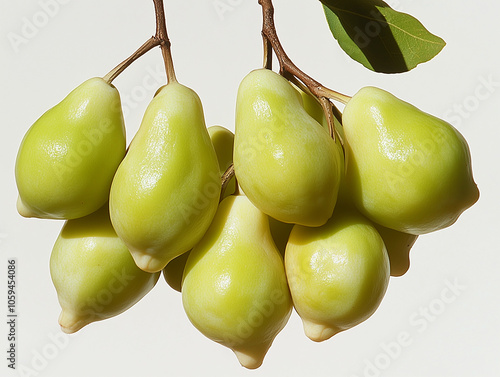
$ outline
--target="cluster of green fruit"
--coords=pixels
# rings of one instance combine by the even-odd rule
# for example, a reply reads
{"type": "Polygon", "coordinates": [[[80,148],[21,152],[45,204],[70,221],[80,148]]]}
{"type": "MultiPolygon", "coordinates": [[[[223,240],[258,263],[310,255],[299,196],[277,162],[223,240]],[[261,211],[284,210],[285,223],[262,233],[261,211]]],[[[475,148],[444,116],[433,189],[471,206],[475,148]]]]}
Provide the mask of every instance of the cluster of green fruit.
{"type": "Polygon", "coordinates": [[[341,123],[335,122],[335,138],[331,137],[324,112],[316,99],[270,69],[259,69],[247,74],[238,89],[235,134],[221,126],[206,128],[201,102],[194,91],[174,81],[159,89],[147,109],[138,132],[126,150],[125,128],[117,89],[100,77],[86,81],[36,122],[23,139],[16,162],[16,178],[19,191],[18,210],[22,216],[67,220],[54,246],[50,261],[50,270],[62,310],[59,322],[64,332],[73,333],[91,322],[113,317],[135,304],[156,285],[161,271],[171,287],[182,292],[183,307],[190,321],[207,337],[232,349],[243,366],[256,369],[295,308],[303,321],[305,334],[314,341],[323,341],[368,319],[378,307],[387,289],[390,276],[401,276],[408,267],[408,252],[419,235],[445,228],[455,222],[461,213],[477,201],[479,193],[472,176],[470,156],[466,141],[452,126],[375,87],[362,88],[346,105],[341,123]],[[235,175],[222,190],[221,178],[233,163],[235,175]]]}

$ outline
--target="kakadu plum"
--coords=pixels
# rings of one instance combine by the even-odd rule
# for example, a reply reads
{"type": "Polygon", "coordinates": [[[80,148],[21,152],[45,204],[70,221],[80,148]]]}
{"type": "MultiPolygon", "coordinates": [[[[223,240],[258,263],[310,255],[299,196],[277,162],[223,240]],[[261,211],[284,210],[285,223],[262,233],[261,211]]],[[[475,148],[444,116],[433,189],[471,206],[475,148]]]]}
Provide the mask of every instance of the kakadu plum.
{"type": "Polygon", "coordinates": [[[479,199],[479,192],[472,175],[471,160],[468,144],[460,133],[451,125],[442,120],[423,112],[412,105],[397,98],[384,90],[367,86],[354,95],[344,108],[343,121],[346,141],[347,179],[353,201],[359,210],[376,223],[398,231],[417,235],[432,232],[449,226],[457,220],[461,213],[474,204],[479,199]]]}
{"type": "Polygon", "coordinates": [[[242,189],[249,199],[263,212],[281,222],[301,224],[307,226],[319,226],[325,223],[332,214],[336,203],[340,177],[343,167],[342,151],[322,125],[307,113],[303,106],[300,94],[285,78],[270,70],[260,69],[251,72],[243,79],[238,90],[236,110],[234,162],[236,176],[242,189]]]}
{"type": "Polygon", "coordinates": [[[253,369],[259,367],[274,339],[286,324],[291,313],[292,306],[282,258],[273,241],[269,227],[268,217],[252,204],[246,196],[229,196],[222,201],[212,224],[202,239],[191,252],[186,264],[182,288],[183,305],[188,317],[197,329],[209,338],[233,350],[243,366],[253,369]]]}
{"type": "MultiPolygon", "coordinates": [[[[234,134],[229,130],[221,126],[212,126],[208,128],[208,132],[216,153],[221,177],[232,162],[234,139],[234,134]]],[[[163,270],[163,274],[166,281],[172,288],[180,292],[181,290],[183,270],[187,259],[189,255],[189,251],[170,261],[163,270]]],[[[231,195],[235,189],[235,179],[233,177],[227,186],[224,197],[231,195]]]]}
{"type": "Polygon", "coordinates": [[[161,88],[147,108],[140,127],[131,144],[127,154],[117,171],[111,187],[110,200],[110,209],[111,219],[117,233],[128,247],[138,266],[145,271],[152,272],[160,271],[174,258],[190,250],[201,238],[210,224],[218,206],[221,187],[220,171],[216,155],[206,128],[201,101],[194,91],[174,81],[161,88]]]}
{"type": "Polygon", "coordinates": [[[354,209],[341,208],[335,210],[333,215],[325,225],[313,228],[295,225],[291,232],[285,253],[285,263],[287,278],[295,308],[302,319],[305,333],[313,341],[323,341],[362,322],[372,315],[378,307],[386,291],[390,275],[389,259],[383,240],[372,223],[354,209]]]}
{"type": "Polygon", "coordinates": [[[71,219],[85,216],[97,210],[108,201],[110,186],[117,168],[124,156],[126,147],[125,128],[122,114],[119,94],[116,88],[101,78],[92,78],[81,84],[59,103],[41,116],[32,126],[25,135],[18,152],[15,169],[16,180],[19,193],[17,208],[21,216],[55,219],[71,219]]]}
{"type": "Polygon", "coordinates": [[[89,323],[106,319],[118,315],[135,304],[154,287],[159,277],[159,273],[151,274],[143,271],[137,267],[128,249],[116,234],[110,222],[108,206],[106,205],[92,214],[78,219],[67,220],[55,243],[50,259],[50,272],[62,310],[59,321],[62,330],[67,333],[74,333],[89,323]]]}

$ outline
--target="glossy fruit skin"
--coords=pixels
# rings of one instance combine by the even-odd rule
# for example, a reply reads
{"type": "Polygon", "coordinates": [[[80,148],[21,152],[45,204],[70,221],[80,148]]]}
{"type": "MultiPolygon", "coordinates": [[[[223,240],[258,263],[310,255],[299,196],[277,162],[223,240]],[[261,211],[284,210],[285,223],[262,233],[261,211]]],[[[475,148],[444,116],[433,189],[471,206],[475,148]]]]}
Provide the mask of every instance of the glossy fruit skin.
{"type": "MultiPolygon", "coordinates": [[[[372,223],[384,241],[389,259],[390,265],[390,275],[397,277],[404,275],[408,270],[410,266],[410,259],[409,254],[416,240],[420,236],[397,231],[393,229],[387,228],[376,223],[372,222],[372,223]]],[[[351,191],[347,184],[345,177],[344,176],[341,180],[336,208],[336,211],[357,211],[351,197],[351,191]]]]}
{"type": "MultiPolygon", "coordinates": [[[[212,126],[207,128],[212,144],[214,147],[219,165],[221,177],[229,166],[231,165],[233,156],[234,134],[229,130],[221,126],[212,126]]],[[[183,271],[189,254],[189,251],[175,258],[167,264],[163,271],[164,278],[171,288],[181,293],[183,271]]],[[[224,198],[234,193],[235,187],[235,179],[233,177],[228,184],[224,193],[223,198],[224,198]]]]}
{"type": "Polygon", "coordinates": [[[207,337],[233,350],[243,366],[254,369],[260,366],[266,353],[274,339],[288,321],[292,307],[282,259],[271,237],[267,216],[260,211],[244,196],[230,196],[222,201],[213,223],[203,238],[190,254],[185,268],[182,290],[183,305],[188,317],[195,327],[207,337]]]}
{"type": "Polygon", "coordinates": [[[110,199],[110,209],[111,219],[117,233],[130,250],[138,266],[145,271],[152,272],[160,271],[174,258],[191,249],[201,238],[208,228],[215,214],[220,196],[221,182],[217,157],[206,129],[201,101],[194,91],[176,82],[172,82],[161,89],[148,106],[140,127],[130,146],[127,154],[117,171],[111,188],[110,199]]]}
{"type": "Polygon", "coordinates": [[[18,211],[22,216],[55,219],[72,219],[85,216],[97,210],[108,201],[109,191],[114,174],[125,154],[126,144],[125,130],[119,94],[117,89],[100,78],[93,78],[86,81],[76,88],[63,100],[40,117],[27,132],[23,139],[18,152],[15,169],[16,181],[19,192],[18,211]]]}
{"type": "Polygon", "coordinates": [[[444,121],[423,112],[413,106],[378,88],[368,87],[361,89],[349,102],[344,109],[343,121],[346,140],[347,176],[348,184],[352,190],[353,201],[359,210],[376,223],[401,232],[419,235],[442,229],[454,223],[462,212],[474,204],[479,199],[479,192],[472,176],[470,152],[467,143],[461,134],[452,126],[444,121]]]}
{"type": "Polygon", "coordinates": [[[336,201],[340,175],[342,170],[342,151],[329,135],[327,131],[306,112],[302,105],[300,94],[290,85],[286,79],[270,70],[260,69],[251,72],[242,80],[238,91],[236,113],[234,163],[236,176],[242,189],[255,206],[268,215],[282,222],[302,224],[308,226],[319,226],[325,223],[332,214],[336,201]]]}
{"type": "Polygon", "coordinates": [[[371,222],[355,211],[336,210],[331,218],[324,226],[313,228],[296,225],[292,230],[285,253],[285,264],[288,281],[295,309],[302,319],[305,333],[310,339],[318,342],[326,340],[339,332],[353,327],[370,317],[379,306],[388,286],[390,266],[384,242],[371,222]]]}
{"type": "Polygon", "coordinates": [[[110,222],[107,204],[99,210],[92,214],[82,218],[67,221],[61,231],[55,243],[50,259],[50,271],[53,283],[56,289],[62,310],[59,321],[62,330],[67,333],[74,333],[89,323],[106,319],[120,314],[135,304],[153,288],[159,277],[159,273],[151,274],[143,271],[138,268],[125,245],[116,234],[110,222]]]}
{"type": "Polygon", "coordinates": [[[306,112],[314,119],[320,124],[327,128],[328,128],[326,119],[323,108],[313,96],[299,88],[295,87],[300,95],[303,107],[306,112]]]}

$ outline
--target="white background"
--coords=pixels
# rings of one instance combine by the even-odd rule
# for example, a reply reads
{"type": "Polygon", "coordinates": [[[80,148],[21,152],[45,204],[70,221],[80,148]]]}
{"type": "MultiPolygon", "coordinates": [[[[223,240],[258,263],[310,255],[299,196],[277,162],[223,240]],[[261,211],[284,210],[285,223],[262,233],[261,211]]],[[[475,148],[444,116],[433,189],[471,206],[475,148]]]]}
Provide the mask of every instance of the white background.
{"type": "MultiPolygon", "coordinates": [[[[239,365],[231,351],[205,338],[190,324],[182,309],[181,296],[160,279],[153,291],[129,311],[112,319],[92,324],[72,336],[62,335],[57,323],[60,308],[49,276],[48,259],[62,222],[21,218],[14,209],[17,195],[13,172],[17,148],[28,127],[41,115],[87,78],[104,75],[154,33],[153,1],[15,1],[0,0],[0,122],[1,132],[0,143],[0,319],[6,323],[6,275],[8,258],[18,258],[18,334],[17,365],[32,373],[11,372],[6,365],[7,325],[0,326],[0,375],[5,376],[174,376],[402,376],[495,376],[500,348],[499,222],[500,63],[497,1],[403,0],[389,2],[397,9],[414,15],[430,30],[445,39],[448,44],[437,58],[403,75],[381,75],[369,71],[346,56],[329,33],[319,0],[275,0],[276,23],[283,45],[298,66],[325,85],[351,95],[365,85],[377,85],[435,115],[452,121],[469,142],[476,181],[481,191],[481,199],[450,228],[419,238],[412,251],[410,272],[392,280],[381,307],[366,322],[319,345],[305,338],[296,312],[285,329],[278,335],[261,368],[249,372],[239,365]],[[451,300],[442,301],[442,294],[449,284],[457,286],[451,300]],[[14,33],[27,39],[20,46],[10,42],[14,33]],[[396,341],[406,334],[408,342],[397,346],[396,341]],[[26,30],[26,23],[36,23],[35,30],[26,30]]],[[[233,130],[235,97],[239,81],[251,70],[261,65],[261,9],[256,0],[220,0],[228,6],[224,13],[217,12],[214,0],[166,0],[165,8],[178,80],[198,92],[204,104],[207,125],[220,124],[233,130]]],[[[157,88],[166,81],[158,48],[141,58],[114,82],[122,94],[129,141],[138,127],[145,107],[157,88]]]]}

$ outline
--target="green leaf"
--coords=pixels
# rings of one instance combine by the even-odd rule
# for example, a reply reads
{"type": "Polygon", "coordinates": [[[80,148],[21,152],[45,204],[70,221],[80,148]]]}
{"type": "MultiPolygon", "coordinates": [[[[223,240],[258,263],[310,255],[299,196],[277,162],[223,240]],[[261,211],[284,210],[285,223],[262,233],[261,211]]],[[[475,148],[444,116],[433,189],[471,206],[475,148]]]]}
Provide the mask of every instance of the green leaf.
{"type": "Polygon", "coordinates": [[[419,64],[430,60],[438,54],[446,44],[440,37],[431,33],[415,18],[407,14],[396,11],[383,1],[379,0],[321,0],[331,32],[338,41],[343,50],[352,58],[372,70],[381,73],[397,73],[406,72],[414,68],[419,64]]]}

